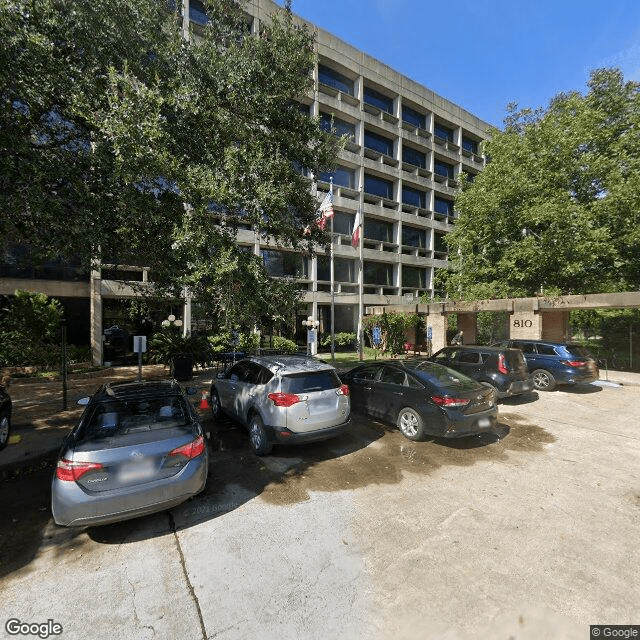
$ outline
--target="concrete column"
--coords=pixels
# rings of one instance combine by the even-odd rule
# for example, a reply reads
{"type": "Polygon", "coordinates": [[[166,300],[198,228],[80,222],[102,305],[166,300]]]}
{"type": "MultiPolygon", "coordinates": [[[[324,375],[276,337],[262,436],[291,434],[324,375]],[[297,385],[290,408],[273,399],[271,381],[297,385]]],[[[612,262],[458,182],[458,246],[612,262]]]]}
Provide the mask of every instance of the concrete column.
{"type": "Polygon", "coordinates": [[[541,339],[557,342],[564,342],[568,339],[569,329],[569,311],[565,310],[546,310],[539,312],[542,319],[542,332],[541,339]]]}
{"type": "Polygon", "coordinates": [[[91,270],[90,283],[90,336],[92,359],[92,363],[97,366],[101,365],[103,361],[103,312],[101,290],[101,273],[99,269],[95,269],[91,270]]]}
{"type": "Polygon", "coordinates": [[[510,339],[526,339],[533,340],[542,339],[542,315],[533,311],[514,311],[510,318],[509,335],[510,339]]]}
{"type": "Polygon", "coordinates": [[[430,314],[426,317],[425,322],[428,334],[428,328],[431,327],[432,333],[432,351],[434,353],[447,345],[447,337],[448,317],[443,314],[430,314]]]}
{"type": "Polygon", "coordinates": [[[475,344],[477,340],[477,315],[474,313],[457,313],[457,327],[458,331],[463,330],[463,344],[475,344]]]}
{"type": "Polygon", "coordinates": [[[190,294],[185,289],[185,299],[183,311],[183,337],[187,337],[191,333],[192,325],[192,300],[190,294]]]}

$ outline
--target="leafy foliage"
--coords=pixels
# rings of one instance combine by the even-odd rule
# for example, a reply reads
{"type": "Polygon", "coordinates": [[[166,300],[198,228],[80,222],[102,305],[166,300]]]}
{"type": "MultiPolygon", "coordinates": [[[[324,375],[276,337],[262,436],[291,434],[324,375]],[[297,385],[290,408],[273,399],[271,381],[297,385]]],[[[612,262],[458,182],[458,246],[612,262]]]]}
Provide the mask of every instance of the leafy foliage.
{"type": "Polygon", "coordinates": [[[490,160],[485,168],[473,181],[464,181],[455,203],[460,216],[452,232],[446,238],[451,250],[453,272],[439,272],[451,297],[482,298],[535,295],[538,291],[546,294],[603,292],[636,289],[640,283],[640,139],[637,133],[640,122],[640,83],[624,81],[619,70],[604,69],[592,72],[586,96],[576,92],[556,96],[546,110],[534,112],[511,105],[504,131],[494,130],[490,141],[485,144],[485,152],[490,160]]]}
{"type": "Polygon", "coordinates": [[[388,313],[385,312],[381,315],[363,317],[363,328],[365,333],[369,339],[370,344],[373,346],[373,328],[378,326],[381,330],[381,343],[377,348],[384,353],[390,352],[393,356],[404,352],[405,334],[407,328],[416,327],[420,321],[418,314],[394,313],[388,313]]]}
{"type": "MultiPolygon", "coordinates": [[[[349,348],[355,348],[357,337],[355,333],[349,332],[339,332],[334,335],[334,342],[335,346],[342,349],[349,348]]],[[[321,347],[330,347],[331,343],[331,334],[327,332],[320,341],[321,347]]]]}
{"type": "Polygon", "coordinates": [[[298,347],[296,343],[292,340],[279,336],[273,336],[273,349],[287,353],[294,354],[298,352],[298,347]]]}
{"type": "Polygon", "coordinates": [[[149,341],[150,350],[149,359],[152,362],[168,365],[172,363],[175,358],[183,354],[192,354],[196,363],[204,364],[208,361],[209,349],[209,345],[205,337],[191,334],[183,337],[181,330],[174,326],[169,326],[154,334],[149,341]]]}
{"type": "Polygon", "coordinates": [[[4,311],[4,316],[0,322],[0,330],[10,332],[14,332],[37,344],[49,344],[59,342],[60,334],[60,323],[63,317],[63,310],[58,300],[50,298],[44,294],[16,290],[10,304],[4,311]]]}
{"type": "Polygon", "coordinates": [[[225,274],[232,270],[241,286],[224,305],[256,302],[247,309],[247,318],[259,308],[273,316],[280,311],[264,305],[290,291],[268,279],[258,257],[242,254],[234,239],[239,226],[285,246],[310,249],[316,241],[326,242],[326,235],[313,224],[317,203],[310,191],[310,181],[298,168],[318,172],[332,168],[339,142],[299,107],[312,87],[313,35],[294,23],[288,4],[270,20],[262,20],[260,34],[249,37],[241,1],[209,0],[205,3],[209,22],[199,35],[185,39],[177,26],[181,4],[154,1],[94,0],[85,3],[68,0],[0,0],[0,209],[0,243],[27,243],[35,261],[54,256],[79,257],[87,268],[95,257],[107,263],[149,265],[153,281],[180,296],[185,285],[218,307],[227,293],[225,274]],[[304,237],[301,230],[310,224],[312,233],[304,237]]]}

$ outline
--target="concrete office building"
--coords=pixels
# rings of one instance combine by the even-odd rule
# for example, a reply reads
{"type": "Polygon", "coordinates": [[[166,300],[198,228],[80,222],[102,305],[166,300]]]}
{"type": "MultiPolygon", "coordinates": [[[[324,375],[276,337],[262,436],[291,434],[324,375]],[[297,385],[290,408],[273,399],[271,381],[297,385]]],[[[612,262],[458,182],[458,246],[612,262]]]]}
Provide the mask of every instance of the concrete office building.
{"type": "MultiPolygon", "coordinates": [[[[359,277],[363,279],[363,306],[376,306],[407,303],[425,294],[430,297],[442,293],[433,288],[436,270],[447,268],[447,251],[443,239],[455,219],[453,201],[459,174],[476,175],[485,165],[478,146],[487,137],[488,123],[325,31],[310,25],[317,33],[318,63],[314,71],[314,89],[301,106],[311,115],[320,117],[327,127],[332,123],[339,135],[348,134],[349,140],[332,174],[317,176],[318,199],[322,199],[333,179],[335,216],[333,220],[335,331],[356,331],[358,321],[359,277]],[[359,270],[359,253],[350,244],[355,214],[361,208],[363,216],[363,270],[359,270]]],[[[331,286],[329,256],[323,254],[310,258],[263,243],[251,229],[239,230],[237,241],[263,257],[271,276],[296,276],[303,290],[305,307],[301,310],[298,325],[309,314],[320,321],[320,332],[330,331],[331,286]]],[[[94,271],[89,279],[70,283],[64,280],[25,278],[5,267],[0,272],[0,294],[8,294],[19,288],[76,300],[90,307],[90,334],[95,361],[102,359],[103,299],[134,297],[136,292],[125,284],[110,280],[107,272],[94,271]]],[[[246,4],[248,27],[254,34],[279,6],[270,0],[250,0],[246,4]]],[[[203,3],[197,0],[183,0],[183,30],[187,38],[206,22],[203,3]]],[[[183,317],[188,327],[191,312],[187,307],[183,317]]],[[[141,269],[145,280],[154,276],[141,269]]]]}

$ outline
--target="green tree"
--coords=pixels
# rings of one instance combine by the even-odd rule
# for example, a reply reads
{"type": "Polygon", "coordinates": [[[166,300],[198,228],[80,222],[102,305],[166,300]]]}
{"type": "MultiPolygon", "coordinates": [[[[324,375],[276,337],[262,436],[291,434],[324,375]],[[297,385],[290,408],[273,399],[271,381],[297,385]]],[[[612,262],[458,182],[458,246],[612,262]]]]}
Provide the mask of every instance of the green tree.
{"type": "Polygon", "coordinates": [[[60,342],[60,324],[63,317],[63,310],[58,300],[52,298],[48,298],[45,294],[16,290],[10,304],[4,311],[4,315],[0,323],[0,329],[5,332],[14,332],[19,334],[29,341],[39,344],[47,344],[60,342]]]}
{"type": "MultiPolygon", "coordinates": [[[[259,35],[249,36],[241,1],[207,0],[208,26],[186,40],[178,27],[180,2],[105,0],[78,3],[71,0],[0,0],[0,208],[0,240],[29,244],[36,259],[53,256],[81,257],[87,267],[95,257],[118,264],[150,265],[154,282],[180,293],[184,286],[207,288],[211,299],[220,298],[218,270],[221,255],[236,257],[228,261],[245,264],[234,239],[240,226],[289,247],[311,249],[316,241],[326,242],[326,236],[312,224],[317,206],[303,167],[317,174],[333,165],[339,142],[299,107],[312,87],[313,35],[295,24],[288,4],[268,21],[262,21],[259,35]],[[301,230],[310,224],[311,234],[304,236],[301,230]]],[[[255,262],[251,267],[254,288],[278,286],[257,274],[255,262]]]]}
{"type": "Polygon", "coordinates": [[[542,291],[549,294],[635,290],[640,283],[640,138],[637,133],[640,122],[640,83],[624,81],[621,72],[611,69],[592,71],[586,95],[575,92],[557,95],[544,111],[519,110],[512,104],[503,131],[494,130],[484,149],[490,162],[473,181],[464,180],[455,204],[460,216],[452,233],[447,236],[453,268],[449,273],[440,271],[449,295],[458,298],[480,298],[533,295],[542,291]]]}

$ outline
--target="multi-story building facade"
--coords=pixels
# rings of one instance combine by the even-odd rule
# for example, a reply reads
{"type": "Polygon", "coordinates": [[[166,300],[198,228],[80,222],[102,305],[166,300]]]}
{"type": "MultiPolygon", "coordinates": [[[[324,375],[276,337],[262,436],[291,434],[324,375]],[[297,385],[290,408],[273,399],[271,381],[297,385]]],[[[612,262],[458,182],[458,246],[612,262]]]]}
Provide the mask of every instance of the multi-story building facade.
{"type": "MultiPolygon", "coordinates": [[[[425,294],[429,297],[440,294],[433,285],[436,271],[447,268],[447,250],[444,239],[455,218],[454,195],[461,172],[474,176],[485,166],[479,147],[491,125],[320,28],[310,25],[317,32],[317,62],[314,72],[314,89],[300,106],[312,116],[319,116],[324,126],[349,138],[333,172],[315,177],[320,201],[333,182],[334,206],[333,230],[335,331],[356,331],[360,302],[366,306],[406,303],[425,294]],[[355,217],[359,209],[363,217],[362,270],[358,251],[350,245],[355,217]]],[[[309,315],[320,320],[320,332],[330,331],[331,282],[329,252],[311,258],[266,243],[250,229],[240,229],[236,241],[262,256],[269,272],[273,277],[296,276],[303,291],[304,307],[297,322],[309,315]]],[[[108,271],[94,271],[90,277],[73,282],[14,274],[5,264],[0,275],[0,294],[10,294],[17,287],[84,302],[89,308],[88,322],[95,360],[102,357],[103,300],[136,296],[132,288],[109,279],[108,271]]],[[[248,29],[254,34],[278,7],[272,0],[249,0],[246,4],[248,29]]],[[[183,30],[187,38],[206,22],[205,6],[198,0],[182,0],[183,30]]],[[[190,309],[184,310],[185,327],[189,323],[190,309]]],[[[147,270],[137,269],[144,277],[131,279],[147,280],[147,270]]]]}
{"type": "MultiPolygon", "coordinates": [[[[368,306],[403,303],[426,294],[430,298],[442,293],[433,286],[436,270],[447,268],[447,250],[444,239],[455,218],[454,197],[459,175],[463,172],[473,177],[484,167],[479,144],[486,138],[490,125],[462,108],[325,31],[312,25],[316,31],[318,61],[314,73],[314,90],[303,106],[310,115],[320,117],[323,125],[349,138],[334,171],[317,177],[318,198],[322,199],[333,180],[335,217],[333,223],[335,331],[355,331],[358,323],[359,278],[363,279],[363,305],[368,306]],[[363,216],[363,270],[359,269],[359,253],[350,243],[356,213],[360,208],[363,216]]],[[[307,258],[264,245],[249,231],[240,231],[238,242],[252,246],[254,251],[263,255],[270,273],[275,276],[295,275],[300,279],[308,314],[320,320],[320,330],[329,331],[330,286],[329,255],[307,258]]],[[[252,0],[247,5],[251,32],[277,8],[271,0],[252,0]]],[[[191,21],[204,18],[201,3],[190,0],[191,21]]]]}

